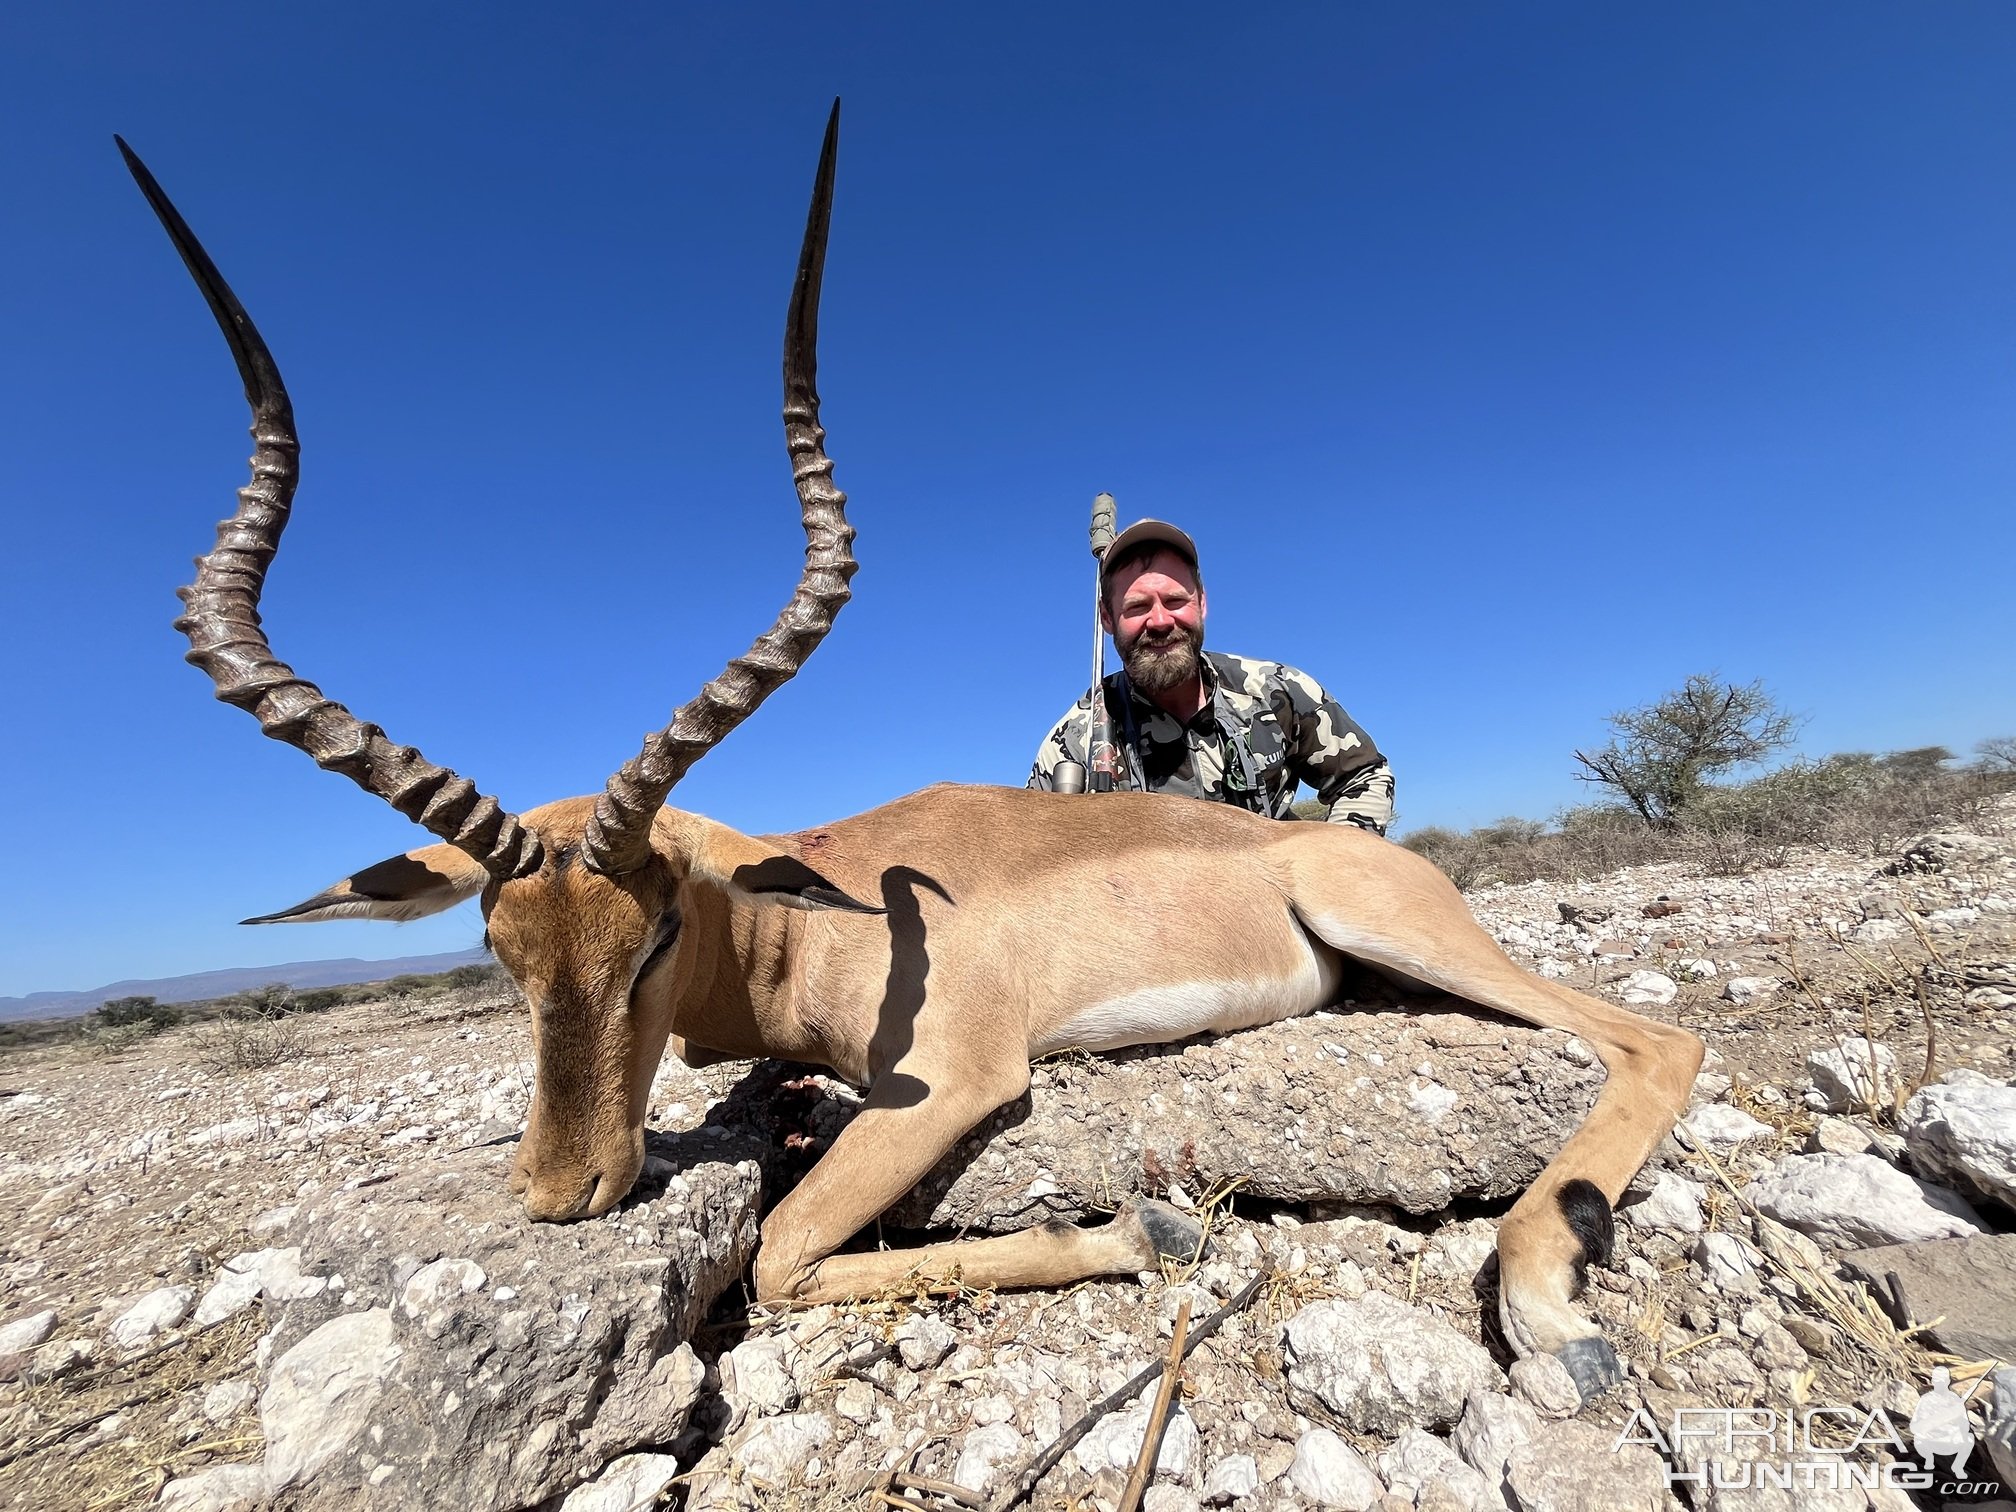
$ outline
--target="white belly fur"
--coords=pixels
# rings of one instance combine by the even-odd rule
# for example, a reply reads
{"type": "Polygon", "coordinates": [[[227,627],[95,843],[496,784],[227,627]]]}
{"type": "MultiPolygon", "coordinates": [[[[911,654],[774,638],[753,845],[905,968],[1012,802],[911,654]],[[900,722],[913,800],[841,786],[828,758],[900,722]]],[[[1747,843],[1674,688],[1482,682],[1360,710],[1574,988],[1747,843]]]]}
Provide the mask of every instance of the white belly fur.
{"type": "Polygon", "coordinates": [[[1332,998],[1341,971],[1334,956],[1309,948],[1300,967],[1290,977],[1247,980],[1198,980],[1147,987],[1088,1006],[1031,1049],[1034,1056],[1072,1048],[1099,1051],[1133,1045],[1167,1043],[1205,1032],[1222,1033],[1288,1018],[1312,1011],[1332,998]]]}

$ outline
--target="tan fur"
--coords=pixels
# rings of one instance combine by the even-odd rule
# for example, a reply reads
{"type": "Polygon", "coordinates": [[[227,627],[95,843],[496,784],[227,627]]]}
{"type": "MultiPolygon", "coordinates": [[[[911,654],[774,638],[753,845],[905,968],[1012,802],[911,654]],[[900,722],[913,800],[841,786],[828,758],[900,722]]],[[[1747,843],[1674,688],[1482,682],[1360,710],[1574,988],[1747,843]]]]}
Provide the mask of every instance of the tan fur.
{"type": "MultiPolygon", "coordinates": [[[[755,1279],[762,1299],[820,1299],[955,1268],[970,1285],[1056,1284],[1145,1264],[1154,1251],[1131,1213],[1097,1236],[1051,1229],[925,1250],[836,1256],[836,1250],[915,1183],[977,1121],[1027,1088],[1030,1058],[1096,1026],[1138,1022],[1142,1042],[1193,1031],[1197,1013],[1281,1017],[1320,1005],[1346,956],[1529,1021],[1578,1033],[1598,1051],[1611,1076],[1589,1121],[1507,1217],[1501,1233],[1506,1330],[1519,1350],[1555,1349],[1595,1331],[1568,1306],[1577,1246],[1557,1207],[1564,1181],[1590,1180],[1613,1202],[1682,1109],[1701,1051],[1697,1039],[1519,971],[1470,918],[1453,886],[1427,861],[1352,826],[1273,822],[1222,806],[1137,794],[1069,796],[996,788],[937,786],[850,819],[787,836],[752,838],[676,809],[659,812],[648,865],[618,878],[592,874],[574,858],[593,800],[571,799],[524,815],[548,851],[541,872],[483,889],[492,945],[531,1003],[538,1083],[513,1178],[534,1218],[593,1216],[615,1206],[636,1179],[650,1080],[668,1044],[691,1062],[769,1056],[821,1064],[869,1090],[862,1111],[765,1223],[755,1279]],[[783,876],[843,905],[824,909],[788,895],[751,892],[783,876]],[[679,915],[677,943],[644,966],[665,917],[679,915]],[[1157,1002],[1182,1022],[1154,1023],[1157,1002]]],[[[481,872],[446,846],[411,854],[426,898],[464,896],[481,872]]]]}

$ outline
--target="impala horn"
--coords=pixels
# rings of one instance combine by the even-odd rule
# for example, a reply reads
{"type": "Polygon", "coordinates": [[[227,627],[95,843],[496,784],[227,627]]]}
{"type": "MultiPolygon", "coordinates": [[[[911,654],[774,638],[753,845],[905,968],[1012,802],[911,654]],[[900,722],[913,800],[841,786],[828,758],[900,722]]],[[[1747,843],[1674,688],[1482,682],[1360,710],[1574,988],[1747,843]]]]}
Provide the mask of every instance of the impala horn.
{"type": "Polygon", "coordinates": [[[197,580],[177,591],[187,611],[174,622],[192,644],[186,658],[211,676],[219,699],[251,712],[266,735],[305,750],[321,767],[342,773],[433,833],[471,855],[499,879],[523,876],[541,865],[542,843],[519,820],[454,772],[427,762],[417,750],[388,741],[380,728],[357,718],[275,657],[262,629],[257,602],[287,521],[298,477],[298,445],[289,398],[269,349],[205,251],[142,162],[122,140],[114,137],[127,165],[201,290],[234,356],[253,415],[252,482],[239,491],[237,512],[219,525],[216,548],[196,560],[197,580]]]}
{"type": "Polygon", "coordinates": [[[618,875],[639,869],[649,857],[652,818],[679,779],[805,663],[851,595],[847,584],[858,566],[850,550],[854,532],[844,517],[845,496],[832,482],[832,464],[824,451],[816,382],[817,321],[836,160],[840,102],[836,100],[825,135],[787,319],[783,361],[784,425],[807,542],[804,568],[797,589],[770,629],[674,715],[666,727],[646,737],[641,750],[609,779],[583,835],[585,864],[600,874],[618,875]]]}

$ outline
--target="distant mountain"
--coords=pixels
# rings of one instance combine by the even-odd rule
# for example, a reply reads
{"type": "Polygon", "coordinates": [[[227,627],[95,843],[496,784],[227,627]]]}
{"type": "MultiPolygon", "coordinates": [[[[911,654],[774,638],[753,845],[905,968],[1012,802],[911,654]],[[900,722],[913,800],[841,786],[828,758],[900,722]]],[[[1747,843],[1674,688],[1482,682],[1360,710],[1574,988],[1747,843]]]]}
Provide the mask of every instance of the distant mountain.
{"type": "Polygon", "coordinates": [[[335,959],[220,970],[161,979],[120,981],[87,991],[31,993],[23,997],[0,997],[0,1021],[69,1017],[88,1013],[112,998],[149,995],[164,1003],[193,1002],[221,997],[280,981],[299,988],[332,986],[381,980],[404,974],[432,975],[463,965],[493,963],[489,954],[480,948],[467,951],[383,960],[335,959]]]}

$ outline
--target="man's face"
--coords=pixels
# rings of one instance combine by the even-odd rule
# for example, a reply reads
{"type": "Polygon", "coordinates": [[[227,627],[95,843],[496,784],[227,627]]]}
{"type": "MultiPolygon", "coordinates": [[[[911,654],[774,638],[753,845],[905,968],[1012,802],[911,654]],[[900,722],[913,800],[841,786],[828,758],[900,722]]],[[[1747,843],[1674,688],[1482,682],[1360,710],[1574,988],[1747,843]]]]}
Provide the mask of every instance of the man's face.
{"type": "Polygon", "coordinates": [[[1205,596],[1194,569],[1178,552],[1159,551],[1120,567],[1108,583],[1101,614],[1133,683],[1150,695],[1181,685],[1196,673],[1203,640],[1205,596]]]}

